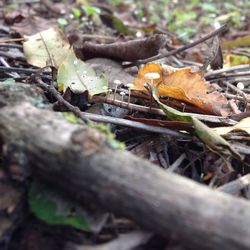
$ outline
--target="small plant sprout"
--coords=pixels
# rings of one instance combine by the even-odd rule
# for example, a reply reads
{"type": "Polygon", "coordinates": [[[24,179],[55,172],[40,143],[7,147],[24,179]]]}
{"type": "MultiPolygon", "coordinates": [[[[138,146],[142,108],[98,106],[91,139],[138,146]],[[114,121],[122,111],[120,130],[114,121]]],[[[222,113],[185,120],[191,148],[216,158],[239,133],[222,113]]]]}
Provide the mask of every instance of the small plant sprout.
{"type": "Polygon", "coordinates": [[[113,100],[115,100],[116,96],[116,94],[118,86],[122,85],[121,84],[121,81],[119,80],[114,80],[115,87],[113,100]]]}
{"type": "MultiPolygon", "coordinates": [[[[156,72],[148,72],[150,73],[146,73],[144,76],[145,78],[149,80],[150,87],[152,88],[154,84],[154,80],[158,79],[160,78],[160,74],[156,72]]],[[[152,107],[152,103],[153,99],[152,91],[150,91],[150,108],[152,107]]]]}
{"type": "Polygon", "coordinates": [[[109,88],[107,91],[106,97],[107,101],[110,95],[113,91],[113,90],[109,88]]]}
{"type": "Polygon", "coordinates": [[[127,89],[128,87],[128,105],[130,103],[131,95],[131,88],[135,85],[132,83],[127,83],[129,84],[126,84],[127,89]]]}
{"type": "Polygon", "coordinates": [[[123,103],[124,96],[127,94],[125,92],[121,91],[120,93],[122,100],[121,100],[123,103]]]}
{"type": "Polygon", "coordinates": [[[181,101],[182,111],[183,112],[184,112],[186,107],[186,104],[182,102],[181,101]]]}

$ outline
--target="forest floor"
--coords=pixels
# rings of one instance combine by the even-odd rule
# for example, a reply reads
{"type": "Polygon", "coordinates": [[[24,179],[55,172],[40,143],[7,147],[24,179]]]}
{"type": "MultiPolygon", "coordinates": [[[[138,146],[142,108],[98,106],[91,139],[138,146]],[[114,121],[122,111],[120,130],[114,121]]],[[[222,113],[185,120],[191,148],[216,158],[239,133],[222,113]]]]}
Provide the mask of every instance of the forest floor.
{"type": "MultiPolygon", "coordinates": [[[[107,126],[92,124],[92,126],[104,131],[117,148],[123,148],[169,172],[178,174],[215,189],[220,188],[226,190],[229,183],[250,173],[250,152],[250,23],[250,1],[230,1],[226,3],[219,1],[191,1],[187,4],[176,1],[139,1],[135,0],[127,1],[114,0],[106,1],[69,0],[65,1],[41,0],[5,0],[0,3],[0,80],[5,86],[21,83],[36,84],[42,89],[48,101],[39,99],[35,105],[63,113],[65,119],[73,123],[81,123],[87,119],[107,126]],[[206,125],[202,129],[196,124],[196,119],[206,125]],[[199,134],[207,132],[207,138],[199,134]],[[78,75],[79,71],[83,75],[81,80],[78,75]],[[222,138],[222,144],[217,143],[222,138]],[[81,61],[88,63],[82,65],[81,61]]],[[[13,163],[9,165],[4,159],[4,146],[0,151],[0,232],[0,249],[18,250],[105,249],[118,249],[116,244],[136,240],[131,247],[118,245],[120,250],[132,249],[159,250],[188,249],[179,242],[164,239],[156,234],[151,237],[129,234],[140,227],[132,221],[113,214],[102,213],[96,221],[86,227],[78,221],[70,222],[62,217],[58,223],[53,216],[54,211],[46,207],[46,199],[61,203],[63,198],[47,197],[38,202],[36,198],[47,194],[32,193],[32,176],[18,177],[13,163]],[[125,234],[128,238],[117,237],[125,234]]],[[[244,185],[237,186],[227,192],[249,199],[249,176],[244,185]]],[[[89,214],[90,220],[96,215],[89,214]]]]}

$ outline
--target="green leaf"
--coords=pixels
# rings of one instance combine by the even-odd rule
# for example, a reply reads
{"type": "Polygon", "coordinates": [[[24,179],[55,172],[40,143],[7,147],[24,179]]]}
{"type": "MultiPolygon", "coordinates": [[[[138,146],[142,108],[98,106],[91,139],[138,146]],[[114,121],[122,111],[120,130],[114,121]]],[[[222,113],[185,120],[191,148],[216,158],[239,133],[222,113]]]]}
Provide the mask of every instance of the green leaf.
{"type": "Polygon", "coordinates": [[[37,217],[45,222],[50,225],[68,225],[73,227],[84,231],[97,233],[100,232],[108,217],[108,213],[96,210],[96,209],[92,211],[84,209],[75,202],[65,199],[63,195],[54,189],[49,187],[37,180],[34,180],[31,185],[29,190],[28,199],[29,205],[31,210],[37,217]]]}
{"type": "Polygon", "coordinates": [[[218,10],[215,3],[210,3],[206,2],[208,3],[202,3],[202,5],[201,5],[203,10],[209,12],[214,13],[218,13],[218,10]]]}
{"type": "Polygon", "coordinates": [[[50,225],[69,225],[82,230],[86,231],[90,231],[90,227],[87,222],[83,214],[75,210],[77,209],[72,204],[62,201],[58,194],[54,191],[49,190],[45,186],[40,183],[36,181],[37,182],[33,182],[29,191],[29,203],[31,210],[37,217],[45,222],[50,225]]]}
{"type": "Polygon", "coordinates": [[[72,8],[72,12],[75,18],[79,19],[81,16],[81,10],[78,8],[72,8]]]}
{"type": "Polygon", "coordinates": [[[164,104],[159,100],[159,96],[158,91],[156,87],[155,86],[152,90],[152,92],[153,96],[156,101],[160,106],[161,108],[165,113],[170,120],[173,120],[187,122],[192,122],[192,118],[188,115],[175,109],[164,104]]]}
{"type": "Polygon", "coordinates": [[[103,14],[101,17],[103,21],[109,25],[118,32],[125,35],[134,35],[135,33],[134,31],[129,29],[119,17],[112,15],[107,14],[103,14]]]}
{"type": "Polygon", "coordinates": [[[68,21],[64,18],[58,18],[57,21],[58,24],[63,27],[67,25],[68,25],[68,21]]]}
{"type": "Polygon", "coordinates": [[[93,6],[87,5],[83,5],[82,8],[84,10],[87,17],[94,15],[99,15],[101,14],[101,10],[98,8],[93,6]]]}
{"type": "Polygon", "coordinates": [[[77,58],[74,53],[73,49],[71,49],[66,58],[60,66],[58,70],[57,78],[59,90],[65,92],[68,87],[70,88],[72,92],[77,93],[82,93],[88,91],[91,96],[102,93],[107,92],[108,82],[105,76],[98,77],[93,69],[85,63],[77,58]]]}

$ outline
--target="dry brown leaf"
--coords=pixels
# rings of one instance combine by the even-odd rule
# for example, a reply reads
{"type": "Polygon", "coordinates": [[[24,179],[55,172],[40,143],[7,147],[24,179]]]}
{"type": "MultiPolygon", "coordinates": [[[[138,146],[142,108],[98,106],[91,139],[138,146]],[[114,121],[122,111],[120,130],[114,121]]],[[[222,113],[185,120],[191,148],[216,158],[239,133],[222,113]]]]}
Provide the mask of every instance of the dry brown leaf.
{"type": "Polygon", "coordinates": [[[135,61],[140,59],[144,59],[156,55],[161,47],[166,43],[166,37],[163,35],[156,35],[141,39],[137,39],[128,41],[120,42],[116,42],[108,44],[98,44],[88,41],[84,41],[82,37],[77,35],[73,35],[68,38],[72,43],[76,54],[80,59],[85,60],[92,58],[108,58],[117,60],[128,61],[135,61]]]}
{"type": "Polygon", "coordinates": [[[140,69],[138,75],[134,80],[134,85],[133,89],[145,92],[147,92],[144,86],[145,83],[155,86],[160,83],[158,90],[160,96],[166,96],[181,100],[191,104],[199,108],[206,113],[226,116],[228,114],[227,103],[227,99],[223,95],[218,92],[213,92],[208,94],[207,83],[205,79],[197,72],[193,72],[191,68],[176,68],[166,65],[161,65],[157,63],[147,63],[144,67],[140,69]],[[154,80],[147,79],[144,75],[151,72],[159,73],[159,78],[154,80]]]}

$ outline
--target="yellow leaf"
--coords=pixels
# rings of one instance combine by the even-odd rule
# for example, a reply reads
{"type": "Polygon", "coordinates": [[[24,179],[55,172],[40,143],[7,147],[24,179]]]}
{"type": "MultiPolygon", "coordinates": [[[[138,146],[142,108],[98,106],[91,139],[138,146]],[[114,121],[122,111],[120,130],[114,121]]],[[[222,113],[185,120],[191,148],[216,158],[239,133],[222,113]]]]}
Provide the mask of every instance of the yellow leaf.
{"type": "Polygon", "coordinates": [[[233,126],[229,127],[218,127],[213,129],[219,134],[222,135],[224,135],[230,132],[235,130],[240,131],[238,130],[244,131],[250,135],[250,117],[249,117],[242,119],[240,122],[233,126]]]}
{"type": "Polygon", "coordinates": [[[240,55],[237,55],[229,54],[225,56],[225,62],[224,67],[230,67],[239,65],[244,64],[248,64],[250,63],[250,59],[246,56],[240,55]]]}
{"type": "Polygon", "coordinates": [[[250,35],[245,35],[247,36],[240,37],[234,40],[230,41],[222,42],[222,48],[225,49],[230,49],[236,47],[250,46],[250,35]]]}
{"type": "Polygon", "coordinates": [[[29,64],[39,67],[52,66],[58,68],[68,54],[70,49],[70,45],[67,39],[59,29],[51,28],[31,36],[25,36],[26,41],[23,44],[24,53],[27,60],[29,64]]]}
{"type": "Polygon", "coordinates": [[[193,72],[191,68],[174,68],[170,66],[166,65],[161,65],[157,63],[149,63],[139,70],[138,75],[134,80],[134,85],[133,89],[139,91],[148,92],[144,86],[145,82],[149,84],[153,87],[159,84],[158,91],[160,96],[166,96],[170,97],[187,102],[188,103],[194,105],[207,113],[221,115],[228,115],[228,111],[224,108],[227,106],[227,101],[225,97],[218,92],[208,93],[207,84],[206,80],[197,72],[193,72]],[[145,76],[150,73],[159,73],[159,79],[149,79],[145,76]]]}

